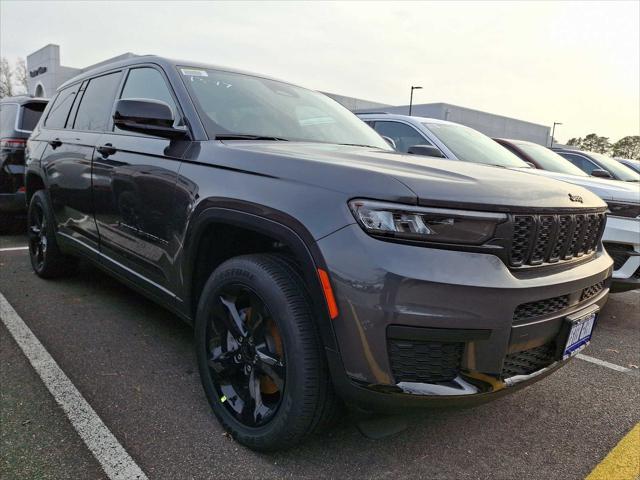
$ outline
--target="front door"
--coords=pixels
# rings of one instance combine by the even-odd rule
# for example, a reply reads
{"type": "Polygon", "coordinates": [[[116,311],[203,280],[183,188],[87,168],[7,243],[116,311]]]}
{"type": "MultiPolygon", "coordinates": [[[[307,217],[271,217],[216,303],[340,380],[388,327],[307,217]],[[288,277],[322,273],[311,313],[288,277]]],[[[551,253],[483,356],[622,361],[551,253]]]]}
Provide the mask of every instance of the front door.
{"type": "MultiPolygon", "coordinates": [[[[101,136],[98,147],[94,155],[92,174],[95,217],[99,232],[102,252],[145,279],[154,287],[159,288],[167,293],[173,291],[171,275],[179,243],[174,231],[176,210],[174,202],[174,191],[182,156],[190,142],[183,140],[171,140],[112,128],[112,131],[101,136]]],[[[119,98],[142,98],[160,100],[170,105],[174,113],[174,118],[180,118],[176,103],[162,72],[151,66],[130,69],[119,98]]]]}

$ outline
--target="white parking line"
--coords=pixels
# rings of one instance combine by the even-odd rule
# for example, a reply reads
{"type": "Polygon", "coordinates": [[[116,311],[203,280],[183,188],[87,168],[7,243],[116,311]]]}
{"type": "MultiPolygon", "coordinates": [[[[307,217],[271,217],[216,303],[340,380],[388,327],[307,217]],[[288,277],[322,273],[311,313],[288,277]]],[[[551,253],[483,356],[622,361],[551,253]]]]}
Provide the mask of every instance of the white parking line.
{"type": "Polygon", "coordinates": [[[619,372],[632,374],[635,375],[639,373],[635,370],[630,368],[624,367],[602,360],[587,355],[581,354],[577,354],[576,358],[595,364],[614,370],[619,372]]]}
{"type": "Polygon", "coordinates": [[[27,250],[30,248],[27,246],[22,246],[20,247],[14,247],[0,248],[0,252],[7,251],[14,251],[27,250]]]}
{"type": "Polygon", "coordinates": [[[0,318],[11,334],[56,401],[60,405],[79,435],[102,467],[110,480],[128,480],[132,479],[147,480],[147,476],[129,455],[51,356],[1,293],[0,294],[0,318]]]}

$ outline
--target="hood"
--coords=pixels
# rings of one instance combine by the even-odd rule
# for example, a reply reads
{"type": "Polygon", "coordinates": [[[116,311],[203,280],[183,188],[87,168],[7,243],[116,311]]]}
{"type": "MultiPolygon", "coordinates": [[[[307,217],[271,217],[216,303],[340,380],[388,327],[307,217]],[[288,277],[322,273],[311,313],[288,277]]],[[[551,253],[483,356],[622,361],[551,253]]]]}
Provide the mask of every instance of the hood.
{"type": "Polygon", "coordinates": [[[398,153],[374,148],[303,142],[245,141],[203,142],[202,150],[212,149],[210,153],[202,152],[197,157],[218,159],[214,163],[224,162],[226,167],[316,185],[343,192],[351,198],[362,196],[383,200],[389,199],[389,180],[393,178],[412,193],[411,203],[435,206],[450,206],[480,210],[515,211],[538,209],[555,209],[600,208],[606,206],[599,197],[584,189],[551,179],[539,177],[532,181],[532,175],[499,167],[398,153]],[[582,204],[571,200],[569,194],[582,197],[582,204]],[[219,151],[224,148],[226,155],[219,151]]]}
{"type": "Polygon", "coordinates": [[[640,203],[640,185],[618,180],[595,178],[596,177],[570,175],[551,171],[536,169],[522,169],[519,171],[563,181],[586,188],[604,200],[625,202],[640,203]]]}

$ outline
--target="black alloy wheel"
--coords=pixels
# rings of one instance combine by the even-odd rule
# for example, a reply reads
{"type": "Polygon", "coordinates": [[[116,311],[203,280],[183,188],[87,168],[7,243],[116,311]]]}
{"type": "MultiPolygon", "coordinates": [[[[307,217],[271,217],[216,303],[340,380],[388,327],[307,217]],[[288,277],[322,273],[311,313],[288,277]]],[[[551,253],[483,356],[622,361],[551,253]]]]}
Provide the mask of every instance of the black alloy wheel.
{"type": "Polygon", "coordinates": [[[45,262],[45,257],[47,253],[48,242],[46,233],[47,229],[46,217],[42,205],[36,202],[29,211],[28,224],[28,230],[29,250],[34,268],[37,272],[43,270],[45,262]]]}
{"type": "Polygon", "coordinates": [[[75,258],[63,254],[58,247],[55,236],[54,219],[45,191],[39,190],[34,193],[30,200],[27,217],[27,230],[30,260],[35,273],[42,278],[53,278],[61,276],[73,271],[78,262],[75,258]]]}
{"type": "Polygon", "coordinates": [[[221,402],[238,421],[249,427],[262,426],[270,420],[279,408],[284,393],[286,374],[285,357],[281,337],[276,324],[262,299],[248,287],[238,284],[225,285],[219,295],[207,329],[206,341],[208,346],[209,366],[221,402]]]}

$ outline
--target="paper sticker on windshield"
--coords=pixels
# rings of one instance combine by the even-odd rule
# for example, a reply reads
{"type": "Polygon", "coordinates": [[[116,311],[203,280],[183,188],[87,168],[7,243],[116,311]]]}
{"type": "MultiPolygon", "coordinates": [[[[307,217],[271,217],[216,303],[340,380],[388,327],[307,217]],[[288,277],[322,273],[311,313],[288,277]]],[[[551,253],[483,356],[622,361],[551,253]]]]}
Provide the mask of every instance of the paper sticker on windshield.
{"type": "Polygon", "coordinates": [[[191,69],[182,68],[180,69],[182,73],[182,74],[188,76],[192,76],[207,77],[208,75],[206,71],[205,70],[191,69]]]}

